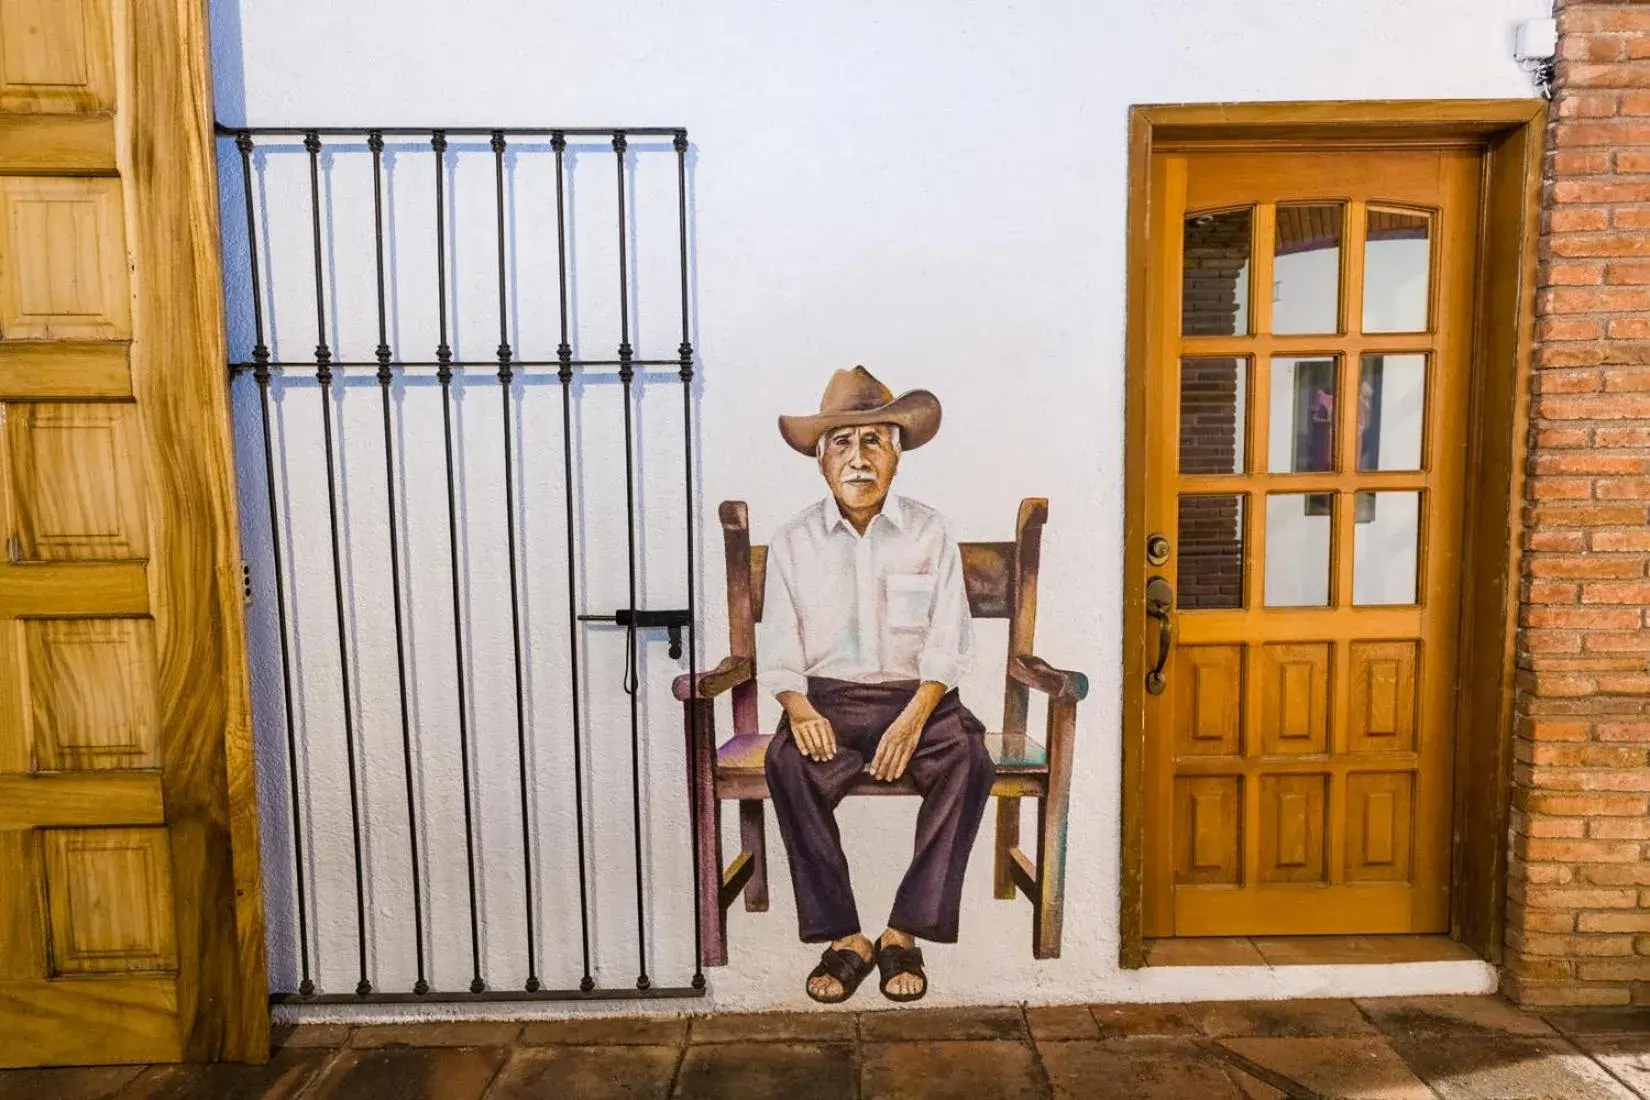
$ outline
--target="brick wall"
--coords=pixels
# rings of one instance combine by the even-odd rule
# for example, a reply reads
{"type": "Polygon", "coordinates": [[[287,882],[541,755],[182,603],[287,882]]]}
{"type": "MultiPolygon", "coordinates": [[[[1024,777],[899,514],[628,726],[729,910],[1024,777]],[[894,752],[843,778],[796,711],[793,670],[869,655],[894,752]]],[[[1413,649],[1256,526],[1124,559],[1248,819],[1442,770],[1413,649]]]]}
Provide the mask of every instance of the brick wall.
{"type": "Polygon", "coordinates": [[[1559,0],[1560,56],[1546,159],[1528,488],[1526,550],[1519,658],[1506,969],[1507,991],[1529,1004],[1650,1004],[1650,671],[1650,390],[1650,3],[1559,0]]]}

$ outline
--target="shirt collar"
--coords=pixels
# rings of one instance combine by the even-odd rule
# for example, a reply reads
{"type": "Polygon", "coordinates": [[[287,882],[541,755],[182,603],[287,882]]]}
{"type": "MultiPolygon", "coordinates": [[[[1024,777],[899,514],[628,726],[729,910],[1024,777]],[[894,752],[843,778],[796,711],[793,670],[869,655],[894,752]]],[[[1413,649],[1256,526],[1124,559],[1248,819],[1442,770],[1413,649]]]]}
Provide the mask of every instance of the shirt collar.
{"type": "MultiPolygon", "coordinates": [[[[898,530],[903,531],[906,519],[903,499],[890,490],[886,497],[881,512],[875,517],[867,528],[867,535],[880,521],[885,521],[898,530]]],[[[827,535],[840,528],[860,537],[842,513],[840,506],[833,495],[828,495],[823,502],[823,516],[827,535]]]]}

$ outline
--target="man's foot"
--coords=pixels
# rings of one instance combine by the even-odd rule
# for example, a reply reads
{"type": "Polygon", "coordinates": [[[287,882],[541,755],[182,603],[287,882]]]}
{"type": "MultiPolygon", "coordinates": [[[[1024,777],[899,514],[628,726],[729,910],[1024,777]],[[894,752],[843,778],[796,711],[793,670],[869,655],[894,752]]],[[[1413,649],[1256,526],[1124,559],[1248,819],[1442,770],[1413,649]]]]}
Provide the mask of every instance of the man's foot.
{"type": "MultiPolygon", "coordinates": [[[[813,999],[827,1003],[835,1003],[844,999],[852,991],[845,988],[841,980],[832,974],[815,972],[807,982],[807,992],[813,999]]],[[[834,941],[831,946],[831,950],[851,950],[869,966],[874,953],[871,941],[862,934],[856,933],[834,941]]]]}
{"type": "MultiPolygon", "coordinates": [[[[927,978],[920,970],[921,960],[920,953],[915,956],[915,965],[920,969],[897,973],[888,978],[883,986],[883,992],[893,1000],[915,1000],[926,992],[927,978]]],[[[915,938],[890,926],[878,939],[878,951],[890,947],[907,951],[915,949],[915,938]]]]}

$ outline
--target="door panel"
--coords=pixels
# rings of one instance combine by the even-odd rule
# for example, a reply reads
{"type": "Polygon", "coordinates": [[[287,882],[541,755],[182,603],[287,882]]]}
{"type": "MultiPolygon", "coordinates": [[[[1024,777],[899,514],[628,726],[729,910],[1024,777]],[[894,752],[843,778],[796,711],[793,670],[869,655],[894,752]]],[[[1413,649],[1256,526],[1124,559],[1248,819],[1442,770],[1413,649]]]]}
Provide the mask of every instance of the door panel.
{"type": "Polygon", "coordinates": [[[267,1057],[267,1013],[231,478],[204,21],[200,0],[0,0],[0,437],[0,508],[6,551],[0,566],[0,1066],[267,1057]]]}
{"type": "MultiPolygon", "coordinates": [[[[1451,731],[1472,275],[1480,158],[1464,148],[1385,152],[1217,152],[1158,156],[1154,169],[1159,207],[1151,289],[1157,350],[1148,370],[1147,532],[1170,538],[1168,560],[1147,572],[1172,587],[1172,643],[1161,693],[1147,695],[1146,935],[1190,935],[1441,932],[1447,930],[1451,731]]],[[[1157,659],[1158,629],[1147,628],[1147,668],[1157,659]]]]}

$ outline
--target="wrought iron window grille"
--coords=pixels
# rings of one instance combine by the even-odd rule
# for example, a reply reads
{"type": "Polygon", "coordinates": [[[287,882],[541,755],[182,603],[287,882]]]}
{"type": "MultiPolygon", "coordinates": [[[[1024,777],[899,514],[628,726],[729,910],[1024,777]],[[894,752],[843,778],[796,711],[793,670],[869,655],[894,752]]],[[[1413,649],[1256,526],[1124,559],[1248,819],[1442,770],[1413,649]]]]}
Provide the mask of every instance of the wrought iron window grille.
{"type": "Polygon", "coordinates": [[[706,990],[696,900],[693,924],[693,971],[686,984],[657,984],[649,970],[648,896],[643,871],[641,747],[637,673],[637,632],[665,630],[673,660],[686,656],[689,674],[697,674],[692,391],[695,372],[689,285],[687,130],[677,127],[228,127],[218,124],[219,137],[232,139],[242,177],[252,338],[250,359],[230,362],[231,377],[249,375],[256,386],[278,636],[295,899],[298,988],[272,993],[271,1002],[305,1004],[536,1001],[693,997],[706,990]],[[409,991],[378,989],[370,971],[361,791],[364,746],[358,744],[350,660],[338,661],[353,854],[357,982],[352,992],[323,991],[311,971],[314,935],[301,788],[288,562],[284,561],[269,388],[277,374],[312,374],[320,392],[333,602],[340,654],[349,653],[341,532],[339,470],[331,388],[343,373],[371,371],[380,392],[397,694],[408,828],[416,980],[409,991]],[[516,750],[523,867],[526,975],[517,988],[498,988],[484,972],[477,872],[473,730],[469,729],[459,547],[460,514],[454,468],[454,376],[465,371],[492,371],[500,388],[516,750]],[[403,615],[404,549],[400,542],[391,387],[398,375],[432,370],[440,391],[445,465],[448,571],[454,626],[453,665],[465,836],[470,974],[468,990],[435,990],[430,980],[435,938],[426,924],[424,891],[428,868],[419,840],[408,660],[413,625],[403,615]],[[529,725],[527,717],[511,392],[517,372],[553,369],[560,385],[569,669],[580,947],[584,972],[576,988],[547,988],[539,972],[540,896],[545,885],[534,881],[535,842],[529,809],[529,725]],[[636,978],[632,986],[599,986],[592,953],[591,896],[595,875],[586,820],[579,623],[609,623],[625,632],[635,890],[636,978]],[[572,381],[581,370],[614,368],[623,391],[627,605],[609,613],[581,612],[575,520],[572,381]],[[671,370],[680,386],[685,517],[686,607],[638,607],[638,506],[633,393],[652,369],[671,370]],[[307,158],[316,327],[313,358],[299,361],[274,359],[266,336],[266,310],[259,260],[260,233],[254,183],[254,154],[271,138],[307,158]],[[554,359],[522,360],[512,349],[506,245],[505,157],[512,143],[547,138],[554,159],[559,341],[554,359]],[[329,343],[320,157],[330,141],[371,153],[377,343],[372,360],[338,360],[329,343]],[[633,345],[626,180],[629,143],[632,138],[668,139],[675,156],[680,342],[673,358],[638,358],[633,345]],[[571,336],[567,159],[569,138],[608,139],[616,172],[619,320],[612,358],[575,358],[571,336]],[[428,358],[403,356],[391,344],[387,302],[384,160],[386,138],[421,143],[434,163],[433,217],[439,337],[428,358]],[[449,328],[449,232],[455,232],[446,191],[449,142],[484,139],[492,152],[496,226],[498,346],[492,360],[455,359],[449,328]]]}

